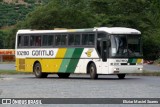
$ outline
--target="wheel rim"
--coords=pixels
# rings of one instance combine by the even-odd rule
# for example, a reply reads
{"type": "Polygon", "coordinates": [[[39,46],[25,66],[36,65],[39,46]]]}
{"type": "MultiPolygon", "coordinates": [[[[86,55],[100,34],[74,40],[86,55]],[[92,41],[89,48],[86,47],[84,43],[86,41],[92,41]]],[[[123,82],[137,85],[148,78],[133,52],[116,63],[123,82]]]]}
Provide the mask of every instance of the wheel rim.
{"type": "Polygon", "coordinates": [[[40,68],[41,67],[37,66],[36,65],[35,70],[36,75],[40,75],[40,68]]]}
{"type": "Polygon", "coordinates": [[[90,69],[91,74],[95,73],[94,72],[94,67],[92,65],[90,69]]]}

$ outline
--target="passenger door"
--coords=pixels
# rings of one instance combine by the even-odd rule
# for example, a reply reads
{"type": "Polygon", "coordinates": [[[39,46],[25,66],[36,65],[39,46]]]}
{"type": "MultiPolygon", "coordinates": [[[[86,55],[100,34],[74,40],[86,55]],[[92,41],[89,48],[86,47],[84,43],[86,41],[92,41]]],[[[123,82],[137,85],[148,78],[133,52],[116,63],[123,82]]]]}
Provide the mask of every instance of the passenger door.
{"type": "Polygon", "coordinates": [[[98,73],[105,74],[109,73],[108,72],[108,61],[107,60],[109,56],[109,43],[107,42],[110,42],[106,39],[101,39],[97,41],[97,48],[100,58],[101,56],[100,63],[100,67],[98,73]]]}

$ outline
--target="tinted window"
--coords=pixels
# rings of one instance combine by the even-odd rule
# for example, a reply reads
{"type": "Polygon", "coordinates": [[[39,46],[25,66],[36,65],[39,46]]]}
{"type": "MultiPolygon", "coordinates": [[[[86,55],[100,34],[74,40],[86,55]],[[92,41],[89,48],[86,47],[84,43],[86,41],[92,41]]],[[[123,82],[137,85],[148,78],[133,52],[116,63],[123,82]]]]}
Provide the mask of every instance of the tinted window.
{"type": "Polygon", "coordinates": [[[56,46],[61,45],[61,40],[60,42],[61,38],[61,35],[57,35],[55,36],[56,38],[56,44],[54,45],[58,45],[56,46]]]}
{"type": "Polygon", "coordinates": [[[21,42],[22,44],[22,37],[20,36],[18,36],[18,45],[17,43],[18,47],[22,46],[21,42]]]}
{"type": "Polygon", "coordinates": [[[82,45],[94,45],[95,37],[95,35],[93,34],[82,34],[82,45]]]}
{"type": "Polygon", "coordinates": [[[41,36],[36,36],[35,38],[36,40],[35,43],[36,41],[35,46],[41,46],[41,36]]]}
{"type": "Polygon", "coordinates": [[[75,38],[75,45],[80,45],[80,34],[76,34],[74,40],[75,38]]]}
{"type": "Polygon", "coordinates": [[[66,45],[67,41],[67,35],[57,35],[55,36],[56,38],[56,44],[54,45],[58,46],[62,46],[66,45]]]}
{"type": "Polygon", "coordinates": [[[52,46],[53,44],[53,35],[43,35],[42,45],[45,46],[52,46]]]}
{"type": "Polygon", "coordinates": [[[87,45],[88,39],[88,34],[82,34],[82,45],[87,45]]]}
{"type": "Polygon", "coordinates": [[[22,46],[29,46],[29,36],[25,36],[23,37],[24,39],[24,45],[22,46]]]}
{"type": "Polygon", "coordinates": [[[30,46],[41,46],[41,36],[30,36],[30,46]]]}
{"type": "Polygon", "coordinates": [[[70,33],[69,38],[68,44],[71,45],[80,45],[80,34],[71,34],[70,33]]]}
{"type": "Polygon", "coordinates": [[[61,35],[61,45],[66,45],[67,40],[65,39],[67,39],[67,35],[61,35]]]}
{"type": "Polygon", "coordinates": [[[42,46],[47,46],[48,44],[48,35],[43,35],[42,46]]]}
{"type": "Polygon", "coordinates": [[[94,38],[95,38],[94,34],[89,34],[88,37],[88,45],[94,45],[94,38]]]}
{"type": "Polygon", "coordinates": [[[54,37],[51,35],[49,35],[48,38],[48,46],[52,46],[53,44],[54,37]]]}
{"type": "Polygon", "coordinates": [[[106,38],[107,37],[106,33],[98,33],[98,38],[106,38]]]}
{"type": "Polygon", "coordinates": [[[69,38],[68,44],[70,45],[74,45],[74,36],[75,35],[71,34],[70,33],[69,38]]]}
{"type": "Polygon", "coordinates": [[[30,36],[30,46],[34,46],[35,42],[35,37],[34,36],[30,36]]]}

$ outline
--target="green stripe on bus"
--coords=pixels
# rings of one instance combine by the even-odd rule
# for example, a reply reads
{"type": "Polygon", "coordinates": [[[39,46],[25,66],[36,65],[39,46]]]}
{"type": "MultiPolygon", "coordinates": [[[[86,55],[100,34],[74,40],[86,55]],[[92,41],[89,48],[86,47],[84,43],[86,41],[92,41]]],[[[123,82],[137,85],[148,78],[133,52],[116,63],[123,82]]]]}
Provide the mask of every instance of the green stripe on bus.
{"type": "Polygon", "coordinates": [[[134,59],[130,59],[129,58],[128,63],[132,63],[132,60],[134,59]]]}
{"type": "Polygon", "coordinates": [[[82,53],[84,49],[85,48],[76,48],[74,51],[74,52],[71,58],[68,66],[66,72],[69,73],[74,73],[74,72],[76,68],[82,53]]]}
{"type": "Polygon", "coordinates": [[[137,61],[137,59],[133,59],[132,62],[132,63],[136,63],[137,61]]]}
{"type": "Polygon", "coordinates": [[[68,48],[65,55],[60,68],[59,71],[60,72],[66,72],[66,70],[69,65],[70,59],[71,59],[75,49],[73,48],[68,48]]]}
{"type": "Polygon", "coordinates": [[[128,60],[128,63],[136,63],[138,59],[132,58],[128,60]]]}

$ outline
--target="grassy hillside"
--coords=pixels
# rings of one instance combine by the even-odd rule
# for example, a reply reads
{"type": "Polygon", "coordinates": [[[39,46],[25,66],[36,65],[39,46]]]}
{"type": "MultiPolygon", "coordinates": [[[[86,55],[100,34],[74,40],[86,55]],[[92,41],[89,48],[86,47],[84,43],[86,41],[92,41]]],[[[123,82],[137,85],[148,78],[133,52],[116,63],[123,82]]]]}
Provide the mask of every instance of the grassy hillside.
{"type": "Polygon", "coordinates": [[[49,0],[1,0],[0,3],[0,29],[5,28],[8,26],[11,26],[15,24],[19,21],[23,20],[29,12],[33,11],[35,8],[36,7],[40,5],[42,5],[46,3],[48,3],[49,0]]]}

